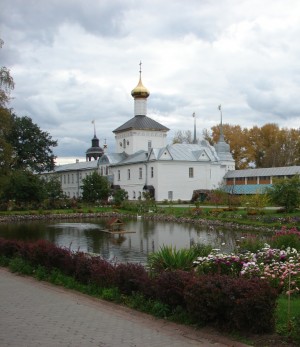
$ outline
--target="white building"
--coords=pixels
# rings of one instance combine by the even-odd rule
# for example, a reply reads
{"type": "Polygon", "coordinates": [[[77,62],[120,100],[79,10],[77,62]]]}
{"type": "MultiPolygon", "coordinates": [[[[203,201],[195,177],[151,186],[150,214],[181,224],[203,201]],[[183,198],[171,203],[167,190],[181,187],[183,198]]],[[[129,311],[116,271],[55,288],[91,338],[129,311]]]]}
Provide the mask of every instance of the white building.
{"type": "Polygon", "coordinates": [[[92,141],[92,146],[86,153],[87,162],[83,162],[57,166],[53,173],[59,176],[64,193],[71,198],[81,196],[82,178],[96,170],[102,175],[108,177],[115,189],[121,188],[127,191],[129,200],[137,200],[143,196],[143,192],[148,191],[157,201],[170,200],[179,200],[187,201],[191,200],[194,191],[199,190],[207,191],[218,188],[223,181],[223,178],[228,171],[235,169],[235,163],[230,151],[229,145],[225,143],[222,131],[219,141],[214,147],[204,140],[199,143],[187,144],[167,144],[167,133],[169,129],[147,116],[147,99],[151,93],[143,86],[140,70],[139,84],[130,92],[134,99],[134,116],[129,120],[114,130],[115,138],[115,153],[105,153],[99,146],[99,142],[95,132],[92,141]]]}
{"type": "Polygon", "coordinates": [[[114,130],[116,154],[104,154],[98,161],[101,174],[106,166],[110,167],[109,173],[114,187],[123,189],[127,191],[129,200],[135,200],[141,198],[143,192],[149,191],[156,201],[171,200],[191,200],[194,190],[211,190],[219,187],[227,171],[235,169],[235,163],[230,152],[229,145],[225,143],[222,132],[218,143],[213,147],[205,140],[195,144],[167,144],[167,133],[169,129],[155,121],[147,116],[147,99],[151,93],[143,86],[140,74],[139,84],[130,92],[134,99],[134,117],[129,120],[114,130]]]}

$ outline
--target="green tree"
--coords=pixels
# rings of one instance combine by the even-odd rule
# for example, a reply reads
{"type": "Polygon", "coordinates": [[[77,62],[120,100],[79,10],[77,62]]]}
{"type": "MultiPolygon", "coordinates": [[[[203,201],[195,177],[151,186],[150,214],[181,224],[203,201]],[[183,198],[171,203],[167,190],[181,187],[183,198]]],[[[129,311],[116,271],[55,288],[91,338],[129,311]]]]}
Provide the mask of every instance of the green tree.
{"type": "Polygon", "coordinates": [[[128,194],[126,190],[122,189],[117,189],[113,192],[113,196],[114,204],[118,206],[120,206],[121,205],[123,201],[128,200],[128,194]]]}
{"type": "Polygon", "coordinates": [[[284,207],[287,212],[292,212],[300,206],[300,179],[299,175],[296,175],[291,178],[285,178],[274,180],[272,187],[267,189],[267,193],[273,203],[284,207]]]}
{"type": "Polygon", "coordinates": [[[11,129],[12,121],[11,115],[8,109],[7,109],[0,107],[0,120],[1,118],[0,125],[0,176],[2,175],[1,174],[6,176],[10,170],[11,164],[12,166],[13,156],[13,148],[11,144],[7,141],[7,138],[9,134],[11,129]]]}
{"type": "Polygon", "coordinates": [[[7,137],[7,142],[12,146],[13,152],[13,160],[11,164],[11,170],[17,170],[21,169],[25,170],[29,169],[35,172],[52,171],[55,165],[55,157],[51,148],[57,146],[57,141],[52,140],[52,138],[48,133],[41,130],[37,124],[33,123],[32,119],[28,117],[19,117],[13,114],[12,117],[12,122],[11,129],[7,137]]]}
{"type": "Polygon", "coordinates": [[[90,175],[89,175],[82,180],[83,184],[81,187],[82,189],[82,199],[85,201],[89,202],[93,202],[107,200],[111,192],[110,184],[106,177],[100,175],[96,172],[94,172],[90,175]]]}
{"type": "Polygon", "coordinates": [[[64,197],[64,196],[60,180],[56,177],[55,176],[51,176],[48,180],[44,180],[44,181],[46,196],[48,199],[53,201],[64,197]]]}
{"type": "Polygon", "coordinates": [[[24,203],[41,202],[45,197],[45,191],[44,182],[39,176],[32,173],[28,171],[22,170],[16,170],[18,171],[13,171],[3,188],[3,199],[7,201],[9,200],[13,200],[18,203],[24,203]]]}

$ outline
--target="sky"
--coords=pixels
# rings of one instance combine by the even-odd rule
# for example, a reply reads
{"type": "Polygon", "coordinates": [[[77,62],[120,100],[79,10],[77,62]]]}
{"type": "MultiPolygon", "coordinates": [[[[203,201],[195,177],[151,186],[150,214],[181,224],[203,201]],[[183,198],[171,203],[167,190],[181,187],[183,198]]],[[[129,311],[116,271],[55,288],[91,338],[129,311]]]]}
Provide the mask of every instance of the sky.
{"type": "Polygon", "coordinates": [[[169,128],[168,139],[170,143],[178,130],[193,130],[194,122],[192,114],[196,113],[197,133],[200,137],[203,130],[219,124],[221,115],[217,105],[222,105],[223,122],[249,128],[275,122],[281,127],[300,128],[300,0],[294,0],[69,0],[0,0],[0,37],[4,42],[0,55],[0,65],[9,68],[15,84],[10,105],[18,116],[29,116],[43,131],[47,131],[58,144],[54,151],[59,163],[84,159],[86,150],[90,147],[94,131],[93,119],[95,121],[96,133],[102,147],[106,138],[109,152],[114,152],[114,135],[112,131],[134,116],[134,105],[131,90],[138,84],[140,63],[142,61],[142,82],[150,92],[148,100],[148,116],[169,128]]]}

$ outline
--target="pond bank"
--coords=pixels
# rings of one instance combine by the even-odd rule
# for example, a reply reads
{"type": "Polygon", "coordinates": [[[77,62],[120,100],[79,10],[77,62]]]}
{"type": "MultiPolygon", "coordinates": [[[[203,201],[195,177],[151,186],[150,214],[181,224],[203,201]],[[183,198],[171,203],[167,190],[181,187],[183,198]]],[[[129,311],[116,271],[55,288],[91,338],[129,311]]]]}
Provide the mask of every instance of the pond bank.
{"type": "MultiPolygon", "coordinates": [[[[114,217],[122,218],[127,217],[125,218],[137,219],[136,215],[120,213],[111,211],[113,212],[78,213],[56,214],[37,214],[15,215],[0,216],[0,223],[12,223],[24,221],[47,220],[54,220],[77,219],[100,218],[116,218],[114,217]]],[[[239,229],[245,231],[253,231],[272,232],[276,229],[273,228],[261,227],[250,225],[242,225],[237,223],[231,222],[226,222],[218,220],[212,220],[200,218],[196,218],[178,217],[170,215],[152,213],[152,214],[143,215],[141,219],[149,220],[166,222],[179,223],[187,223],[195,225],[204,225],[208,227],[216,227],[220,226],[228,228],[239,229]]]]}

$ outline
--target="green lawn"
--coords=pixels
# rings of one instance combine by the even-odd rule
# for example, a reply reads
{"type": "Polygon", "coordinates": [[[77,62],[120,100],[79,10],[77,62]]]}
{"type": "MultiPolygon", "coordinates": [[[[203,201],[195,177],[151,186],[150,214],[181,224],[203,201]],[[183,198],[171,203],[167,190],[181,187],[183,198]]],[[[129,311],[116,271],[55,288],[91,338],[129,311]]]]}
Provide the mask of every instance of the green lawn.
{"type": "Polygon", "coordinates": [[[276,314],[276,332],[281,335],[290,336],[294,341],[300,342],[300,299],[299,295],[296,297],[292,297],[290,303],[290,311],[288,314],[289,308],[288,297],[285,295],[281,295],[278,300],[278,304],[276,314]]]}

